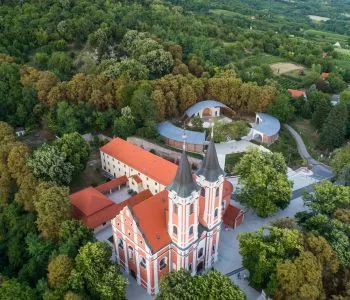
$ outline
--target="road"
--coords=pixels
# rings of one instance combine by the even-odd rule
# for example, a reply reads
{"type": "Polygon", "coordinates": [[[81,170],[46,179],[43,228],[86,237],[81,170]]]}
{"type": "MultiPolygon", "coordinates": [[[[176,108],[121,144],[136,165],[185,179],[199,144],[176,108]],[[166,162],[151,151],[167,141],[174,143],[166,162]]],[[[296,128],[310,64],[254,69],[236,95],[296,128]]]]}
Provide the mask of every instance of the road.
{"type": "Polygon", "coordinates": [[[329,179],[333,177],[333,174],[331,168],[313,158],[309,153],[301,137],[297,131],[293,129],[290,125],[286,124],[284,124],[284,126],[292,136],[296,142],[297,144],[298,151],[301,157],[307,161],[312,167],[312,171],[313,171],[315,177],[320,180],[325,179],[329,179]]]}

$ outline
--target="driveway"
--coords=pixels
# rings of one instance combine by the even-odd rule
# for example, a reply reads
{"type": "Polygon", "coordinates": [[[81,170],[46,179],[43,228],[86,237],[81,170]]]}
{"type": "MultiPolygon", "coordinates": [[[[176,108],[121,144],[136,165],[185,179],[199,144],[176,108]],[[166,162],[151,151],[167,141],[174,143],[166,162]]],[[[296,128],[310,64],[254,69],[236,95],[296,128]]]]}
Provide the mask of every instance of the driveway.
{"type": "Polygon", "coordinates": [[[312,170],[316,179],[329,179],[333,177],[333,174],[331,168],[311,157],[301,137],[290,125],[286,124],[284,124],[284,126],[289,132],[292,136],[296,142],[297,144],[298,151],[302,158],[303,158],[312,166],[312,170]]]}

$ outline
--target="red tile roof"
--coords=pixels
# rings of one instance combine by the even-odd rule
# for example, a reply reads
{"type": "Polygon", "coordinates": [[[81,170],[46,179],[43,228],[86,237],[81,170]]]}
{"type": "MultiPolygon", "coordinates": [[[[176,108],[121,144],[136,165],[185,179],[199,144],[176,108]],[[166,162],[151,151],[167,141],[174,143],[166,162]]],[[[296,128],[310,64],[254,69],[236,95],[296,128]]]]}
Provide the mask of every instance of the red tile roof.
{"type": "Polygon", "coordinates": [[[244,212],[240,209],[230,204],[226,210],[223,216],[223,222],[227,225],[232,226],[237,218],[244,212]]]}
{"type": "Polygon", "coordinates": [[[133,215],[139,223],[139,227],[144,234],[147,242],[151,248],[152,252],[154,253],[161,249],[165,246],[171,242],[171,240],[167,230],[166,216],[168,207],[168,190],[164,190],[157,194],[152,197],[145,200],[131,208],[133,215]]]}
{"type": "Polygon", "coordinates": [[[164,185],[169,185],[176,175],[177,165],[170,162],[141,148],[126,141],[120,138],[116,138],[100,148],[100,151],[104,152],[121,161],[156,181],[164,185]]]}
{"type": "Polygon", "coordinates": [[[293,98],[297,98],[300,97],[305,96],[305,91],[292,89],[288,89],[288,91],[293,98]]]}
{"type": "Polygon", "coordinates": [[[135,181],[135,182],[139,184],[140,183],[143,181],[141,179],[138,175],[134,174],[136,175],[132,175],[132,177],[135,181]]]}
{"type": "Polygon", "coordinates": [[[95,187],[95,189],[102,193],[110,190],[111,189],[115,188],[123,184],[126,184],[128,180],[126,176],[125,175],[114,179],[113,179],[110,181],[95,187]]]}
{"type": "Polygon", "coordinates": [[[118,214],[120,210],[117,204],[110,200],[104,195],[93,187],[89,187],[80,191],[70,195],[70,200],[73,207],[73,211],[72,213],[74,217],[83,221],[85,225],[89,228],[95,228],[104,223],[110,220],[118,214]]]}
{"type": "Polygon", "coordinates": [[[223,198],[224,198],[229,195],[231,195],[231,194],[233,190],[233,186],[229,181],[225,179],[223,185],[223,198]]]}
{"type": "Polygon", "coordinates": [[[330,73],[322,72],[321,74],[321,78],[325,79],[328,78],[329,74],[330,73]]]}
{"type": "Polygon", "coordinates": [[[150,190],[147,189],[124,201],[119,204],[120,210],[124,208],[126,206],[130,206],[132,207],[149,198],[153,196],[153,195],[150,190]]]}

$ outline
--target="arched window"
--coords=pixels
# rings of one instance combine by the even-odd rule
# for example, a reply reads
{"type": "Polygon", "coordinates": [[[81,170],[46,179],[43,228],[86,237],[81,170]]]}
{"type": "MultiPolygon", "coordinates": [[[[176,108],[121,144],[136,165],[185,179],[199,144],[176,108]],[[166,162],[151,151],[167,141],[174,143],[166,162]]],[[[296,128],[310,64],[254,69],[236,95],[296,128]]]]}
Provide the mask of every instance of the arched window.
{"type": "Polygon", "coordinates": [[[190,206],[190,215],[194,213],[194,204],[193,202],[190,206]]]}
{"type": "Polygon", "coordinates": [[[146,268],[146,261],[144,257],[141,257],[140,264],[143,268],[146,268]]]}
{"type": "Polygon", "coordinates": [[[216,208],[214,212],[214,217],[217,217],[218,215],[218,208],[216,208]]]}
{"type": "Polygon", "coordinates": [[[189,230],[189,235],[191,236],[193,233],[193,226],[191,226],[189,230]]]}
{"type": "Polygon", "coordinates": [[[220,196],[219,195],[219,190],[221,189],[217,188],[216,191],[216,197],[220,196]]]}
{"type": "Polygon", "coordinates": [[[159,266],[160,270],[164,269],[167,265],[167,259],[165,256],[160,262],[159,266]]]}
{"type": "Polygon", "coordinates": [[[201,191],[201,196],[205,197],[205,188],[202,188],[201,191]]]}
{"type": "Polygon", "coordinates": [[[203,248],[200,248],[198,252],[198,258],[201,258],[203,255],[203,248]]]}
{"type": "Polygon", "coordinates": [[[222,210],[224,210],[226,205],[226,200],[223,200],[222,203],[222,210]]]}
{"type": "Polygon", "coordinates": [[[134,254],[133,249],[130,245],[128,248],[128,255],[130,260],[133,260],[134,254]]]}
{"type": "Polygon", "coordinates": [[[174,214],[178,214],[178,206],[175,204],[173,204],[173,210],[174,214]]]}
{"type": "Polygon", "coordinates": [[[176,226],[174,224],[173,229],[173,234],[177,235],[178,231],[176,226]]]}
{"type": "Polygon", "coordinates": [[[124,249],[124,244],[122,239],[119,239],[119,240],[118,244],[119,248],[124,249]]]}

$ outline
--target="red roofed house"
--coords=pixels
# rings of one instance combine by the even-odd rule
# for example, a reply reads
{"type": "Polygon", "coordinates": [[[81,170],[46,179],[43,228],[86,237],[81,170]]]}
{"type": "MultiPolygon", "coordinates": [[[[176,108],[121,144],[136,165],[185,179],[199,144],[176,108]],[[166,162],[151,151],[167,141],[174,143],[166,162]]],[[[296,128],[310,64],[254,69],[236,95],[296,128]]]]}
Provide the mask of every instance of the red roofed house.
{"type": "Polygon", "coordinates": [[[233,188],[231,183],[224,178],[224,173],[219,165],[214,143],[210,142],[202,165],[195,175],[192,172],[185,151],[182,152],[181,158],[178,166],[121,139],[117,138],[111,141],[100,149],[103,169],[115,177],[126,176],[135,183],[141,184],[144,190],[133,198],[121,203],[122,207],[112,222],[113,236],[118,263],[129,273],[152,295],[158,292],[160,279],[169,272],[175,270],[186,269],[194,275],[198,272],[210,268],[217,259],[221,224],[224,216],[230,226],[235,222],[240,210],[234,210],[235,214],[229,213],[234,209],[230,205],[230,197],[233,188]],[[139,199],[134,199],[142,193],[147,193],[139,199]]]}
{"type": "Polygon", "coordinates": [[[323,72],[321,74],[321,78],[323,79],[327,79],[329,75],[329,73],[323,72]]]}
{"type": "Polygon", "coordinates": [[[306,98],[306,94],[305,91],[301,90],[292,89],[288,89],[289,94],[294,98],[297,98],[302,97],[306,98]]]}

